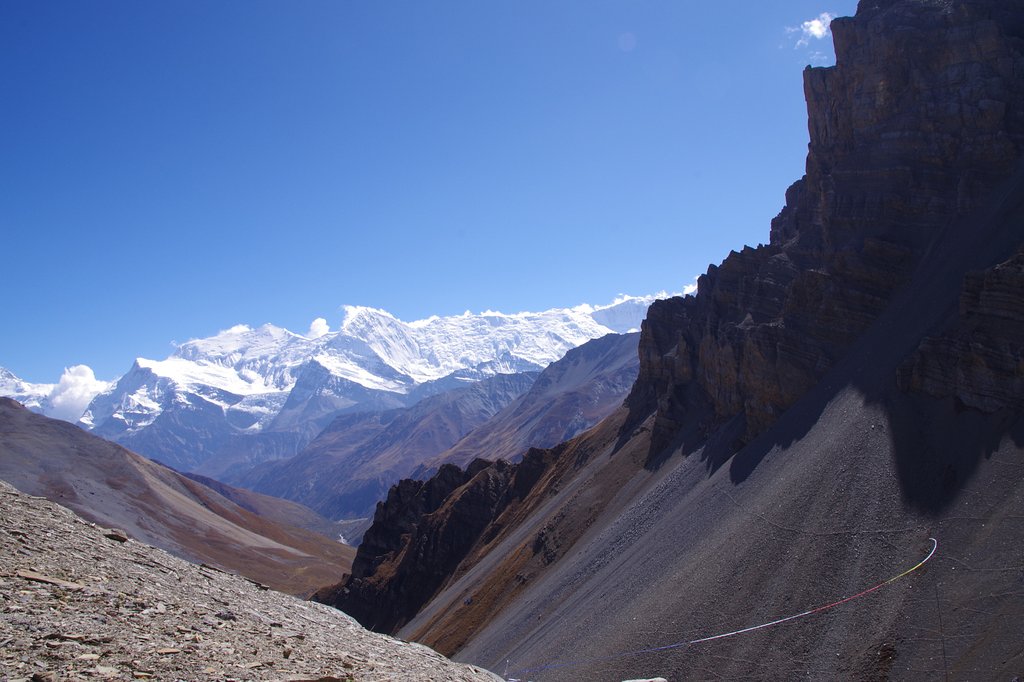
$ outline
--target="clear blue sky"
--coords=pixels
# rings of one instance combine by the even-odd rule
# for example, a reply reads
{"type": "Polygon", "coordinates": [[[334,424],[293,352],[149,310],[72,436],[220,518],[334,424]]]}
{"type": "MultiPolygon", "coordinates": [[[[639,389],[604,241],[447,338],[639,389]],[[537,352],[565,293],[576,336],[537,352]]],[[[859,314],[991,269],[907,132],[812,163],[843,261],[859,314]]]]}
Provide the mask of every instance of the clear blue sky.
{"type": "Polygon", "coordinates": [[[806,64],[832,63],[832,44],[800,26],[824,13],[852,15],[855,0],[734,1],[580,0],[183,1],[179,2],[10,0],[0,4],[0,210],[5,288],[0,363],[29,381],[56,381],[63,367],[84,362],[106,380],[126,371],[135,356],[162,358],[173,350],[171,341],[206,336],[237,323],[271,322],[303,333],[317,316],[337,327],[342,303],[381,307],[404,319],[494,309],[510,312],[609,301],[619,293],[644,294],[681,288],[734,248],[765,241],[788,185],[803,173],[807,135],[801,71],[806,64]]]}

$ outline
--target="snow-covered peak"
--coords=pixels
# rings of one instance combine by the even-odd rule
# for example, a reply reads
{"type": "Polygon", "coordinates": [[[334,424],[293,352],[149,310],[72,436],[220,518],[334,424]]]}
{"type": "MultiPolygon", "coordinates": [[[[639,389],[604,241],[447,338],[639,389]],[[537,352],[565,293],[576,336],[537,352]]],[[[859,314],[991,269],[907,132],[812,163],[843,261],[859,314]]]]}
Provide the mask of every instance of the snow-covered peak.
{"type": "Polygon", "coordinates": [[[207,338],[190,340],[180,345],[173,355],[185,359],[215,361],[224,364],[232,364],[238,360],[279,355],[290,346],[302,347],[309,343],[310,339],[280,327],[267,323],[255,329],[243,324],[238,324],[207,338]]]}
{"type": "Polygon", "coordinates": [[[0,395],[17,400],[29,408],[41,412],[43,404],[54,389],[55,384],[36,384],[24,381],[8,369],[0,367],[0,395]]]}
{"type": "Polygon", "coordinates": [[[371,307],[351,305],[343,305],[342,310],[344,314],[340,327],[341,332],[359,336],[358,330],[383,324],[401,323],[396,317],[387,311],[371,307]]]}
{"type": "Polygon", "coordinates": [[[240,395],[289,390],[294,384],[294,370],[316,353],[322,342],[268,323],[256,328],[241,324],[228,328],[211,337],[191,340],[180,345],[172,356],[162,361],[139,359],[138,364],[161,376],[175,381],[182,385],[205,384],[240,395]]]}
{"type": "Polygon", "coordinates": [[[646,311],[655,300],[677,295],[663,292],[656,295],[646,296],[638,296],[620,295],[611,304],[592,307],[590,314],[596,321],[618,333],[628,333],[639,331],[641,323],[646,316],[646,311]]]}
{"type": "Polygon", "coordinates": [[[486,373],[493,373],[495,367],[506,367],[508,372],[541,369],[562,356],[567,351],[591,339],[613,332],[625,332],[638,328],[653,297],[627,297],[605,306],[581,306],[536,312],[505,313],[490,310],[477,314],[469,312],[453,316],[432,316],[424,319],[406,322],[383,310],[359,306],[343,306],[344,316],[338,333],[329,336],[361,339],[390,367],[418,383],[435,380],[466,370],[480,369],[486,373]]]}
{"type": "Polygon", "coordinates": [[[56,384],[44,383],[36,384],[22,380],[9,370],[0,367],[0,395],[18,400],[30,409],[48,416],[73,422],[79,419],[88,405],[98,394],[109,389],[114,383],[97,379],[92,369],[85,365],[76,365],[64,369],[62,375],[56,384]]]}

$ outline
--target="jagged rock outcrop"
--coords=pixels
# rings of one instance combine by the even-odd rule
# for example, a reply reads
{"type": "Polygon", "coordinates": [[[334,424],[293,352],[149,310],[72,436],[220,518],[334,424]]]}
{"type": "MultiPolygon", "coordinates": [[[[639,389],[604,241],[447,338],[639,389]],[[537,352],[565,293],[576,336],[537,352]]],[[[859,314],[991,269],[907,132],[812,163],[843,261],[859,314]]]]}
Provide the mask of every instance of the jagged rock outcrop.
{"type": "Polygon", "coordinates": [[[899,386],[905,390],[922,392],[937,397],[954,397],[960,405],[989,413],[1006,408],[1020,410],[1024,405],[1024,250],[1012,258],[988,270],[971,273],[965,278],[956,322],[942,336],[926,338],[899,371],[899,386]]]}
{"type": "Polygon", "coordinates": [[[390,489],[387,500],[378,504],[372,527],[367,531],[357,553],[351,576],[340,584],[319,590],[312,599],[341,609],[372,630],[391,634],[403,625],[448,581],[484,531],[510,503],[527,495],[544,469],[544,451],[531,449],[517,466],[500,459],[493,462],[477,459],[464,470],[452,464],[443,465],[435,475],[427,481],[404,479],[390,489]]]}
{"type": "Polygon", "coordinates": [[[932,2],[862,1],[856,17],[833,21],[837,66],[804,71],[810,138],[805,176],[787,190],[785,209],[772,221],[770,243],[733,253],[699,279],[697,296],[654,302],[644,323],[640,343],[641,373],[629,401],[636,422],[656,410],[653,451],[681,438],[691,450],[717,426],[734,419],[742,420],[738,445],[766,429],[781,413],[813,386],[886,306],[936,236],[951,221],[983,202],[994,186],[1016,167],[1024,144],[1024,11],[1019,3],[1000,0],[932,2]]]}

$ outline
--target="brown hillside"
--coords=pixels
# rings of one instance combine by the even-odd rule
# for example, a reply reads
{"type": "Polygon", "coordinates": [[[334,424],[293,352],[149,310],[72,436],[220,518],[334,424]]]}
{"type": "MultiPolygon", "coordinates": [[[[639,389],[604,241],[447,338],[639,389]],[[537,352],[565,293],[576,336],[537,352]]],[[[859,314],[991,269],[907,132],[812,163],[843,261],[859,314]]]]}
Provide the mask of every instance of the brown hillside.
{"type": "Polygon", "coordinates": [[[303,594],[322,584],[338,580],[350,565],[355,550],[311,531],[275,523],[236,504],[210,488],[70,424],[32,413],[13,400],[0,398],[0,477],[24,492],[57,501],[99,525],[123,529],[132,537],[194,561],[213,564],[286,592],[303,594]]]}

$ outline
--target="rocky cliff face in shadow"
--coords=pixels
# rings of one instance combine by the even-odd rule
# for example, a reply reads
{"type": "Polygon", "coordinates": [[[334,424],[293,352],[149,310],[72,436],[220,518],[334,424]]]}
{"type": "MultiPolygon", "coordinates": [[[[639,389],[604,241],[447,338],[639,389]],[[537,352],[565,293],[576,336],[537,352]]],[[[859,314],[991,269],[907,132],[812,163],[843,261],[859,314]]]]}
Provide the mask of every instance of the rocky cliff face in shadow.
{"type": "Polygon", "coordinates": [[[491,462],[480,459],[474,461],[464,470],[452,464],[443,465],[433,477],[426,481],[406,479],[391,487],[386,501],[378,504],[372,527],[366,533],[356,555],[351,576],[340,584],[320,590],[313,596],[314,600],[337,607],[355,618],[366,627],[379,632],[393,633],[411,618],[451,576],[482,533],[511,502],[526,495],[535,483],[542,469],[542,451],[532,449],[517,467],[503,460],[491,462]]]}
{"type": "MultiPolygon", "coordinates": [[[[785,207],[772,222],[770,244],[734,252],[699,279],[697,296],[656,302],[649,311],[640,342],[641,375],[629,399],[635,422],[656,410],[652,454],[681,438],[690,450],[724,422],[738,420],[738,446],[762,432],[788,407],[814,385],[887,305],[896,289],[906,281],[936,235],[956,217],[984,202],[994,186],[1016,168],[1024,139],[1024,13],[1019,4],[997,1],[932,3],[862,1],[856,17],[833,21],[837,66],[807,69],[803,75],[811,135],[805,176],[787,190],[785,207]]],[[[924,382],[925,361],[920,362],[918,383],[924,382]]]]}
{"type": "Polygon", "coordinates": [[[960,407],[992,413],[1005,408],[1020,410],[1024,405],[1024,249],[1005,262],[984,271],[971,273],[965,278],[956,321],[940,336],[926,338],[899,370],[899,385],[904,390],[923,393],[939,398],[954,397],[960,407]]]}

